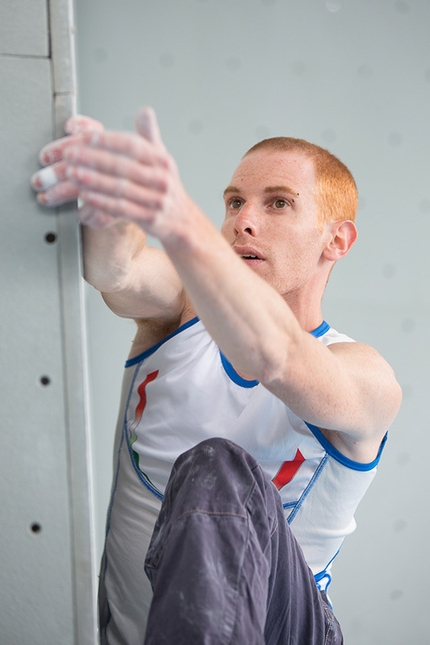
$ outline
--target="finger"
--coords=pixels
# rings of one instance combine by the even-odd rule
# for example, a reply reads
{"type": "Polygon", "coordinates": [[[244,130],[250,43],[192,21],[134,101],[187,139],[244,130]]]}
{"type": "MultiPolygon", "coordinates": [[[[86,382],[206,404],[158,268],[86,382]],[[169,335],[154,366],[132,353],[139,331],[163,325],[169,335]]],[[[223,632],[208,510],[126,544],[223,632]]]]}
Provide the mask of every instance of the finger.
{"type": "Polygon", "coordinates": [[[121,197],[106,195],[89,191],[82,191],[79,196],[85,204],[92,207],[96,210],[101,211],[115,218],[127,219],[134,221],[151,233],[151,226],[155,219],[154,209],[146,208],[143,204],[139,204],[121,197]]]}
{"type": "Polygon", "coordinates": [[[136,116],[136,128],[138,133],[152,143],[156,145],[161,146],[164,150],[164,145],[162,141],[160,130],[155,112],[151,107],[145,106],[139,110],[136,116]]]}
{"type": "MultiPolygon", "coordinates": [[[[115,154],[105,150],[94,149],[87,146],[73,146],[64,151],[64,159],[71,166],[80,168],[85,167],[108,176],[125,178],[132,182],[161,190],[165,190],[166,184],[164,173],[160,168],[146,165],[135,161],[123,155],[115,154]]],[[[67,174],[69,179],[80,184],[84,183],[86,177],[91,177],[83,173],[75,172],[69,168],[67,174]]],[[[93,185],[92,188],[97,191],[98,186],[93,185]]],[[[96,177],[92,174],[91,178],[96,177]]]]}
{"type": "Polygon", "coordinates": [[[62,161],[45,167],[33,174],[30,181],[33,189],[37,191],[46,191],[61,181],[65,179],[66,175],[66,163],[62,161]]]}
{"type": "Polygon", "coordinates": [[[102,123],[96,120],[86,116],[82,115],[76,115],[70,118],[69,118],[65,125],[65,132],[70,135],[74,135],[86,132],[103,131],[104,127],[102,123]]]}
{"type": "Polygon", "coordinates": [[[42,165],[49,165],[61,161],[63,158],[64,152],[70,145],[76,145],[87,142],[91,135],[90,133],[83,133],[79,135],[68,136],[58,139],[48,144],[42,148],[39,154],[39,160],[42,165]]]}
{"type": "Polygon", "coordinates": [[[83,141],[91,148],[103,150],[113,153],[117,153],[148,165],[157,165],[163,167],[167,167],[169,162],[168,157],[164,150],[155,148],[148,140],[134,133],[109,131],[82,135],[83,141]]]}
{"type": "Polygon", "coordinates": [[[65,130],[69,136],[63,137],[51,142],[42,148],[39,154],[39,160],[42,165],[52,164],[61,160],[65,149],[70,145],[76,144],[87,140],[82,136],[94,132],[102,132],[104,128],[103,124],[91,118],[78,115],[69,119],[66,123],[65,130]]]}
{"type": "Polygon", "coordinates": [[[53,187],[37,194],[37,200],[41,205],[49,207],[56,207],[68,202],[76,200],[78,196],[78,189],[74,184],[67,180],[65,180],[57,184],[53,187]]]}
{"type": "Polygon", "coordinates": [[[69,167],[67,170],[67,175],[71,182],[75,184],[81,194],[83,190],[127,200],[132,201],[150,208],[158,210],[162,208],[163,202],[163,192],[150,187],[135,183],[124,177],[119,178],[110,176],[88,168],[76,167],[69,167]]]}

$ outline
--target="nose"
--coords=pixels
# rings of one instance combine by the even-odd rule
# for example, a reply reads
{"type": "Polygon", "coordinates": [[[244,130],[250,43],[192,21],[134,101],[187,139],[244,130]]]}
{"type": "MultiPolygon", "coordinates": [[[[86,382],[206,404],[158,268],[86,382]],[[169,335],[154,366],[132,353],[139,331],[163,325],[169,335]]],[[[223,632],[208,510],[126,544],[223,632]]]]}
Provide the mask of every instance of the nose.
{"type": "Polygon", "coordinates": [[[258,218],[257,209],[248,202],[245,202],[237,213],[234,220],[234,228],[237,235],[244,233],[252,236],[256,236],[258,231],[258,218]]]}

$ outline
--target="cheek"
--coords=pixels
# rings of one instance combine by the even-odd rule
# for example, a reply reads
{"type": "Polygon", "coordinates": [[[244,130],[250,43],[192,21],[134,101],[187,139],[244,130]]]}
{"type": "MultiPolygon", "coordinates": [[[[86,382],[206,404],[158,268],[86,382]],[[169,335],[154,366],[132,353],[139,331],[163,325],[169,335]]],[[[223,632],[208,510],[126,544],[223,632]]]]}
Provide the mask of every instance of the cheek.
{"type": "Polygon", "coordinates": [[[296,236],[292,235],[284,246],[286,256],[297,271],[312,270],[318,262],[321,255],[319,237],[313,232],[308,234],[296,236]]]}
{"type": "Polygon", "coordinates": [[[225,218],[222,223],[220,231],[223,237],[227,239],[231,234],[232,228],[232,224],[231,219],[227,218],[225,218]]]}

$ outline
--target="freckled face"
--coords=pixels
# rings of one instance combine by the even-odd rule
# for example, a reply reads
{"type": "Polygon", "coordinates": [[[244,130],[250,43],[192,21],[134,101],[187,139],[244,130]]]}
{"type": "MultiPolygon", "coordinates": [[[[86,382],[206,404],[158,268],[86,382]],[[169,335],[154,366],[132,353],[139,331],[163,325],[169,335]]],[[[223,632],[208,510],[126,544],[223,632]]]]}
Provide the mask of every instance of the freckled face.
{"type": "Polygon", "coordinates": [[[312,161],[301,153],[258,150],[246,156],[238,166],[225,193],[226,214],[221,230],[223,235],[246,263],[285,297],[301,296],[312,290],[321,275],[321,256],[328,235],[318,222],[318,211],[315,199],[315,173],[312,161]]]}

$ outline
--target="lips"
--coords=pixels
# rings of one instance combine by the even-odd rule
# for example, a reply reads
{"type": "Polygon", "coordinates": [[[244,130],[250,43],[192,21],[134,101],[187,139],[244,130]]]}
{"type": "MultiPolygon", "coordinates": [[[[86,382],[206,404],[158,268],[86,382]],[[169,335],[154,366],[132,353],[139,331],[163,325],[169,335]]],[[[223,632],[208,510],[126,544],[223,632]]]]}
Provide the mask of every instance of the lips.
{"type": "Polygon", "coordinates": [[[250,261],[260,261],[264,260],[263,256],[257,250],[252,247],[246,246],[234,246],[233,249],[237,254],[245,260],[250,261]]]}

